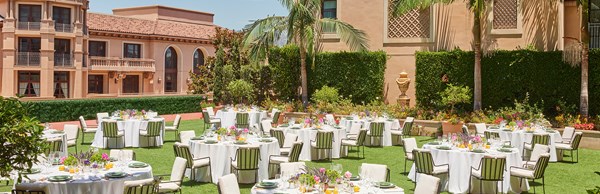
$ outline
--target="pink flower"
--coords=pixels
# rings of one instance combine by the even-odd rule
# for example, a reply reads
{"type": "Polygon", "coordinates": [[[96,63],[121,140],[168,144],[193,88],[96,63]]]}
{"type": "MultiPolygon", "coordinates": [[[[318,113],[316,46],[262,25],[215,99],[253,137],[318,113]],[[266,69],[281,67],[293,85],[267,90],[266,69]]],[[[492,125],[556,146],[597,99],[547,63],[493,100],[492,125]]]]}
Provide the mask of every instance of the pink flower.
{"type": "Polygon", "coordinates": [[[315,182],[319,183],[320,182],[320,178],[318,176],[314,176],[314,178],[315,182]]]}
{"type": "Polygon", "coordinates": [[[346,179],[347,177],[348,179],[352,177],[352,173],[348,171],[346,171],[344,175],[346,179]]]}
{"type": "Polygon", "coordinates": [[[319,121],[319,123],[323,123],[324,122],[323,118],[320,118],[319,121]]]}
{"type": "Polygon", "coordinates": [[[102,155],[102,159],[106,161],[110,160],[110,158],[108,154],[104,153],[102,155]]]}
{"type": "Polygon", "coordinates": [[[321,168],[318,170],[322,173],[323,173],[327,170],[325,168],[321,168]]]}
{"type": "Polygon", "coordinates": [[[307,123],[307,124],[311,122],[311,121],[308,117],[306,120],[305,118],[305,123],[307,123]]]}
{"type": "Polygon", "coordinates": [[[66,158],[67,157],[61,157],[59,162],[62,164],[63,164],[66,158]]]}
{"type": "Polygon", "coordinates": [[[232,126],[229,128],[233,130],[237,128],[235,126],[232,126]]]}
{"type": "Polygon", "coordinates": [[[249,131],[248,128],[244,128],[243,132],[246,133],[250,132],[249,131]]]}

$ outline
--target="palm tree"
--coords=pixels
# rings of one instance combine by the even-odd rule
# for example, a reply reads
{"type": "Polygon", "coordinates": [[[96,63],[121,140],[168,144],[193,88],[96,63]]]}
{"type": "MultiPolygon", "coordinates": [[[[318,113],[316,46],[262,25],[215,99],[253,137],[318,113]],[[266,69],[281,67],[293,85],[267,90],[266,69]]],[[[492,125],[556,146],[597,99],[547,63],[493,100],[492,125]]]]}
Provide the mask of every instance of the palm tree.
{"type": "MultiPolygon", "coordinates": [[[[481,59],[482,55],[481,38],[481,34],[482,29],[481,24],[481,18],[485,12],[486,4],[486,0],[467,0],[467,5],[469,9],[473,12],[474,16],[474,22],[472,31],[474,39],[473,43],[473,47],[475,56],[474,71],[474,110],[481,110],[482,105],[481,101],[482,97],[481,76],[481,59]]],[[[453,3],[456,0],[395,0],[393,3],[394,8],[393,11],[393,16],[396,17],[415,9],[425,9],[436,3],[449,4],[453,3]]]]}
{"type": "Polygon", "coordinates": [[[272,16],[258,20],[246,26],[245,30],[247,31],[244,38],[244,42],[250,56],[255,60],[264,60],[268,55],[269,48],[287,34],[287,44],[294,44],[298,46],[300,51],[302,100],[306,108],[308,101],[308,89],[306,65],[307,58],[312,60],[314,65],[314,55],[320,51],[322,47],[320,40],[324,32],[335,32],[340,38],[351,50],[358,51],[363,51],[368,49],[366,34],[361,30],[355,28],[349,24],[335,19],[325,18],[321,18],[321,12],[322,0],[277,0],[290,11],[288,16],[272,16]]]}
{"type": "Polygon", "coordinates": [[[581,79],[580,102],[580,115],[587,117],[589,116],[588,95],[588,77],[589,55],[589,48],[590,38],[588,22],[589,20],[589,0],[577,0],[578,7],[580,5],[582,10],[581,12],[582,16],[581,23],[581,39],[579,42],[580,45],[574,47],[566,48],[563,54],[563,60],[572,65],[575,66],[581,65],[581,79]]]}

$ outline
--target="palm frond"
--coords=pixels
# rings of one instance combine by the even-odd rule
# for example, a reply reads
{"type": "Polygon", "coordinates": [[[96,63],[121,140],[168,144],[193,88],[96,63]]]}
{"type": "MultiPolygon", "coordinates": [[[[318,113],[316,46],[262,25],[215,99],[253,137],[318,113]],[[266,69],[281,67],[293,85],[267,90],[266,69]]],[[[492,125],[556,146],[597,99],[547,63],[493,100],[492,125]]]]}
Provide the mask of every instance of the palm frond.
{"type": "Polygon", "coordinates": [[[393,0],[392,3],[393,9],[392,13],[393,17],[397,17],[402,15],[408,12],[413,10],[418,9],[420,10],[425,9],[437,3],[449,4],[455,1],[453,0],[393,0]]]}
{"type": "Polygon", "coordinates": [[[348,47],[352,50],[357,51],[364,51],[368,50],[368,39],[366,33],[363,31],[355,28],[351,25],[345,22],[333,19],[328,18],[324,18],[320,20],[322,31],[327,32],[335,31],[338,36],[340,36],[341,41],[345,42],[348,47]]]}
{"type": "Polygon", "coordinates": [[[288,25],[286,17],[280,16],[273,16],[258,20],[253,23],[246,26],[244,29],[246,31],[243,42],[245,49],[250,53],[248,53],[253,60],[261,60],[265,58],[267,54],[269,48],[273,46],[280,39],[282,35],[285,31],[288,25]]]}

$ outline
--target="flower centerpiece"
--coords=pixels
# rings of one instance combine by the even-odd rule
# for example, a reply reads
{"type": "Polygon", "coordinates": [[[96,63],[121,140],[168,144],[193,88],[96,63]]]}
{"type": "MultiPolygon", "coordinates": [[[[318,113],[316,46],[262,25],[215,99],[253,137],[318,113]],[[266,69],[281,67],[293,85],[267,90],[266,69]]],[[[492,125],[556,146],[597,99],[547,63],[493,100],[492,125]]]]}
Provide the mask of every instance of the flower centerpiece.
{"type": "Polygon", "coordinates": [[[105,163],[110,161],[110,157],[105,153],[94,153],[89,159],[89,161],[92,165],[93,168],[98,168],[104,166],[105,163]]]}
{"type": "MultiPolygon", "coordinates": [[[[316,187],[314,186],[320,185],[319,189],[324,192],[330,187],[334,187],[338,184],[342,183],[342,175],[338,171],[330,169],[320,168],[308,168],[303,172],[298,174],[289,180],[298,181],[300,184],[300,192],[311,192],[316,187]]],[[[344,173],[345,179],[349,180],[352,174],[348,172],[344,173]]]]}
{"type": "Polygon", "coordinates": [[[304,127],[306,128],[311,126],[311,122],[312,122],[310,118],[306,118],[304,121],[304,127]]]}

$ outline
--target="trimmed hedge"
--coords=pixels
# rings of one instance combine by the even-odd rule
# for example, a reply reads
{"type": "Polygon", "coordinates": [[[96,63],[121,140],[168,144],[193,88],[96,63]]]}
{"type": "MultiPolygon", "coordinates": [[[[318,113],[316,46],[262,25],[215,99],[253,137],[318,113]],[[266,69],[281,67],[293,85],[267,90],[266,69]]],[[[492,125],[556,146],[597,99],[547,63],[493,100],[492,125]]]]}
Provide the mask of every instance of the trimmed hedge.
{"type": "MultiPolygon", "coordinates": [[[[307,71],[308,77],[309,97],[315,90],[320,88],[325,85],[339,89],[340,96],[348,97],[352,94],[352,101],[356,103],[366,102],[367,103],[378,98],[382,99],[384,90],[384,77],[386,66],[387,57],[385,52],[381,51],[374,52],[325,52],[319,53],[316,57],[314,66],[311,61],[306,62],[308,67],[307,71]]],[[[269,58],[269,62],[273,69],[274,90],[282,100],[297,98],[297,90],[300,85],[300,65],[298,48],[293,46],[288,46],[280,48],[274,48],[270,50],[269,58]]]]}
{"type": "MultiPolygon", "coordinates": [[[[484,107],[496,109],[507,106],[512,106],[515,100],[522,100],[528,92],[530,103],[538,103],[543,106],[545,113],[552,115],[559,99],[569,104],[579,105],[581,67],[573,67],[563,62],[561,52],[542,52],[527,50],[516,50],[514,51],[498,51],[491,55],[482,59],[482,102],[484,107]]],[[[419,105],[425,108],[439,108],[435,106],[440,99],[438,92],[443,91],[448,83],[459,85],[465,85],[473,88],[474,52],[456,50],[448,52],[416,52],[416,94],[419,105]],[[441,80],[445,74],[449,80],[447,84],[441,80]]],[[[589,90],[590,113],[600,114],[600,62],[600,50],[595,50],[590,53],[589,84],[589,90]]],[[[465,111],[472,109],[472,105],[463,107],[465,111]]]]}
{"type": "Polygon", "coordinates": [[[171,114],[197,112],[201,111],[200,102],[205,101],[205,96],[175,96],[155,97],[133,98],[105,98],[91,99],[69,100],[30,101],[26,102],[32,106],[30,113],[42,122],[48,122],[71,121],[78,120],[79,115],[87,119],[96,119],[96,113],[103,112],[107,112],[111,113],[117,110],[135,109],[140,110],[152,110],[157,112],[162,115],[167,114],[171,114]]]}

